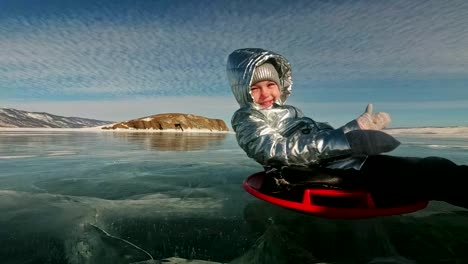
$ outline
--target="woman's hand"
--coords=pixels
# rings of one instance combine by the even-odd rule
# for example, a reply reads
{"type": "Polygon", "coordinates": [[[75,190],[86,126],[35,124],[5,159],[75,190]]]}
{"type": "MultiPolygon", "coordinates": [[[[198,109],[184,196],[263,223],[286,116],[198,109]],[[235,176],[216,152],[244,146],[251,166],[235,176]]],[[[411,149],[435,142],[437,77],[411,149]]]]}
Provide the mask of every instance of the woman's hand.
{"type": "Polygon", "coordinates": [[[389,126],[390,122],[391,122],[391,118],[389,114],[384,112],[373,113],[373,106],[372,104],[368,104],[364,113],[358,118],[356,120],[360,128],[364,130],[381,130],[389,126]]]}

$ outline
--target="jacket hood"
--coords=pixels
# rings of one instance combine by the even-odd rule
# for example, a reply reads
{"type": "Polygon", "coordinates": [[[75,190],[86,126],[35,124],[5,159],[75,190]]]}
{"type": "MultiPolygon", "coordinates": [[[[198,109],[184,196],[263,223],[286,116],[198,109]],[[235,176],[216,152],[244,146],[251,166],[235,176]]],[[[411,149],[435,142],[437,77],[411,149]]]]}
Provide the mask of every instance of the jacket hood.
{"type": "Polygon", "coordinates": [[[276,69],[278,73],[280,81],[279,87],[280,89],[280,98],[275,103],[282,105],[290,94],[292,85],[291,71],[291,67],[288,61],[281,55],[271,51],[257,48],[237,49],[228,56],[226,72],[233,93],[240,106],[243,107],[250,105],[258,109],[258,105],[254,102],[250,92],[250,88],[254,70],[258,66],[266,62],[271,63],[276,69]]]}

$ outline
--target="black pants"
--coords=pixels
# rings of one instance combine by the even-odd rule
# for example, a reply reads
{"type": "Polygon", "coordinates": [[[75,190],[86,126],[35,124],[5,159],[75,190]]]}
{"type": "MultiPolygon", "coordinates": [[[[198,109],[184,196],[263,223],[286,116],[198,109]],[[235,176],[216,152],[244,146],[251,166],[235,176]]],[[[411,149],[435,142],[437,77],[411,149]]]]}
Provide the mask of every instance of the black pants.
{"type": "Polygon", "coordinates": [[[464,165],[458,165],[449,160],[438,157],[429,157],[425,158],[411,157],[402,157],[383,155],[369,156],[360,171],[352,169],[347,170],[296,168],[284,168],[281,174],[284,178],[297,186],[318,185],[316,184],[328,185],[340,188],[352,188],[354,187],[363,188],[371,192],[374,197],[379,201],[392,201],[399,200],[403,201],[420,200],[437,200],[444,201],[457,206],[468,208],[468,194],[465,194],[468,187],[468,166],[464,165]]]}
{"type": "Polygon", "coordinates": [[[447,202],[451,204],[468,208],[468,196],[466,193],[468,186],[468,166],[464,165],[458,165],[447,159],[438,157],[428,157],[424,158],[408,157],[401,157],[382,155],[369,156],[361,169],[360,173],[369,190],[374,193],[389,194],[400,196],[412,196],[418,198],[429,200],[438,200],[447,202]]]}

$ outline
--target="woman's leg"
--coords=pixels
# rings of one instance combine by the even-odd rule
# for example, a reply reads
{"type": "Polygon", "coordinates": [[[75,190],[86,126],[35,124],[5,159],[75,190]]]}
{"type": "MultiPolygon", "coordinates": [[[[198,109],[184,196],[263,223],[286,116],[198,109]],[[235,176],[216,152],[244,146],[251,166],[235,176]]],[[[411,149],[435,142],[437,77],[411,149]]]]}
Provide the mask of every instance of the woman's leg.
{"type": "Polygon", "coordinates": [[[468,166],[458,165],[447,159],[436,157],[419,158],[413,157],[401,157],[382,155],[377,155],[368,157],[361,170],[367,188],[372,192],[383,196],[388,195],[403,197],[412,197],[421,199],[445,201],[452,204],[468,208],[468,197],[465,193],[468,183],[468,166]]]}

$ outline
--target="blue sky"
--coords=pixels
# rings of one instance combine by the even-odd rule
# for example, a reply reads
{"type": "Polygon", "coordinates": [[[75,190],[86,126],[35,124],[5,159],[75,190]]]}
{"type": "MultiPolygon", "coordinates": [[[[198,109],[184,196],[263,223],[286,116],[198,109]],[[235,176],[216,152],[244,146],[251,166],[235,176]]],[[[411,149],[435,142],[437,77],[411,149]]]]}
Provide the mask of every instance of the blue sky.
{"type": "Polygon", "coordinates": [[[0,106],[32,111],[43,111],[55,114],[119,121],[165,112],[183,112],[224,119],[227,123],[238,106],[231,93],[225,74],[226,57],[236,48],[257,47],[273,50],[289,59],[293,67],[293,93],[286,103],[299,106],[307,116],[339,126],[358,116],[369,102],[374,103],[375,110],[389,112],[393,119],[392,127],[468,125],[468,15],[468,1],[461,0],[447,1],[400,0],[392,1],[252,1],[182,1],[176,0],[140,1],[102,1],[0,0],[0,106]]]}

